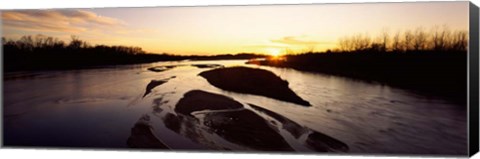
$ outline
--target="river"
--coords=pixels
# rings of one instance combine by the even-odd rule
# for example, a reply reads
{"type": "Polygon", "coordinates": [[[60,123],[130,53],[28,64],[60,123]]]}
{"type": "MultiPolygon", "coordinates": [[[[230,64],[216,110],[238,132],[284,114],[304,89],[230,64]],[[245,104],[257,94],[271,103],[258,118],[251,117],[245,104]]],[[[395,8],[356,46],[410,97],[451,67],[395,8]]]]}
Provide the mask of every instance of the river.
{"type": "MultiPolygon", "coordinates": [[[[128,148],[126,142],[135,123],[145,114],[151,115],[155,134],[159,139],[173,149],[182,150],[193,150],[212,149],[209,146],[173,131],[165,126],[165,114],[172,113],[175,105],[186,92],[197,89],[230,97],[243,104],[249,103],[257,105],[281,115],[303,126],[322,133],[345,143],[349,148],[349,153],[358,154],[432,154],[463,155],[467,154],[467,107],[432,96],[427,96],[410,91],[376,83],[323,74],[306,72],[285,68],[278,68],[244,64],[246,60],[218,60],[216,61],[196,61],[162,62],[91,69],[59,71],[45,71],[11,72],[4,73],[3,111],[4,127],[4,146],[94,148],[113,149],[128,148]],[[311,108],[260,96],[230,92],[214,87],[198,74],[211,68],[199,68],[188,65],[193,63],[198,64],[220,64],[226,66],[244,66],[269,70],[288,82],[291,89],[302,98],[311,103],[311,108]],[[154,88],[151,93],[143,97],[147,85],[152,80],[169,79],[168,82],[154,88]],[[146,69],[151,67],[163,65],[184,65],[161,72],[154,72],[146,69]]],[[[210,140],[222,140],[216,144],[236,145],[213,135],[210,140]]],[[[299,148],[298,151],[310,152],[299,148]]]]}

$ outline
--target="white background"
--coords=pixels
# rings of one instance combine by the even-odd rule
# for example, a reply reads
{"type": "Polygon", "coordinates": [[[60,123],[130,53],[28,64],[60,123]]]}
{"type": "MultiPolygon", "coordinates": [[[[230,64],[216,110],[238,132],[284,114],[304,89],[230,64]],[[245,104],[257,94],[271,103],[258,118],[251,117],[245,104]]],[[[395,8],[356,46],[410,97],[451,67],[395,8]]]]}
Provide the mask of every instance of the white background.
{"type": "MultiPolygon", "coordinates": [[[[292,158],[301,159],[316,159],[321,158],[336,159],[355,158],[359,159],[382,158],[420,158],[424,159],[433,157],[392,157],[368,155],[361,155],[350,156],[340,155],[303,155],[281,154],[256,154],[234,153],[207,153],[181,152],[169,152],[123,151],[81,150],[69,150],[35,149],[0,149],[0,154],[1,158],[47,158],[51,159],[60,158],[86,159],[90,158],[111,159],[120,159],[135,158],[142,159],[155,158],[170,159],[183,158],[206,159],[226,158],[233,159],[263,159],[267,158],[272,159],[288,159],[292,158]]],[[[169,6],[222,5],[236,5],[259,4],[296,4],[300,3],[304,4],[315,3],[340,3],[363,2],[406,2],[415,0],[343,0],[345,1],[326,0],[239,0],[235,1],[209,0],[183,0],[179,1],[171,0],[156,1],[150,0],[0,0],[0,10],[11,9],[68,8],[88,8],[111,7],[136,7],[159,6],[169,6]]],[[[480,0],[471,0],[478,6],[480,6],[480,0]]],[[[474,158],[479,159],[480,155],[477,154],[474,158]]],[[[427,0],[416,0],[417,1],[429,1],[427,0]]]]}

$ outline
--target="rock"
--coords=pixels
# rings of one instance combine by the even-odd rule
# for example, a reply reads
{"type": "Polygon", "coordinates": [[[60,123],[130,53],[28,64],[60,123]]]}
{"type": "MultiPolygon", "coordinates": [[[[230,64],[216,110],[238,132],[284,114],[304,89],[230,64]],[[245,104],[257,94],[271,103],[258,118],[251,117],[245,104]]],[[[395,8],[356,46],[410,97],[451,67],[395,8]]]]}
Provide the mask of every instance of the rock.
{"type": "Polygon", "coordinates": [[[246,67],[229,67],[227,68],[220,68],[202,72],[199,75],[205,78],[211,84],[216,87],[229,91],[241,93],[260,95],[267,97],[272,98],[283,101],[290,102],[298,104],[305,106],[311,106],[309,102],[304,100],[300,97],[288,87],[288,82],[283,80],[271,72],[266,70],[250,68],[246,67]]]}
{"type": "Polygon", "coordinates": [[[158,139],[153,132],[150,123],[150,117],[147,115],[143,115],[145,116],[142,116],[131,130],[131,134],[129,138],[127,139],[127,143],[128,147],[133,148],[142,148],[163,149],[169,149],[169,147],[158,139]]]}
{"type": "Polygon", "coordinates": [[[193,90],[186,93],[183,98],[180,99],[175,108],[175,111],[188,116],[191,116],[191,113],[195,111],[205,110],[207,109],[211,110],[234,109],[243,108],[242,104],[236,101],[231,98],[221,95],[211,93],[199,90],[193,90]]]}
{"type": "Polygon", "coordinates": [[[164,118],[166,127],[180,134],[189,138],[193,141],[201,143],[215,149],[237,149],[236,147],[232,147],[228,144],[224,146],[225,141],[217,140],[214,138],[204,136],[207,134],[215,134],[230,142],[241,146],[248,150],[279,151],[294,151],[285,140],[278,132],[275,128],[271,127],[265,119],[250,110],[244,108],[242,104],[228,97],[199,90],[193,90],[186,93],[183,98],[179,101],[174,109],[177,115],[167,114],[164,118]],[[191,115],[195,111],[203,111],[201,114],[191,115]]]}
{"type": "Polygon", "coordinates": [[[171,113],[166,113],[166,114],[163,118],[164,123],[166,127],[173,131],[177,133],[181,133],[180,132],[182,126],[182,123],[184,123],[184,120],[178,116],[171,113]]]}
{"type": "Polygon", "coordinates": [[[147,84],[146,88],[146,92],[144,94],[142,98],[149,94],[150,92],[151,94],[151,90],[156,87],[165,83],[170,79],[174,78],[177,76],[173,76],[171,77],[166,79],[158,80],[150,80],[152,81],[148,84],[147,84]]]}
{"type": "Polygon", "coordinates": [[[154,67],[146,69],[153,72],[162,72],[168,70],[168,68],[162,67],[154,67]]]}
{"type": "Polygon", "coordinates": [[[205,116],[204,120],[204,125],[210,128],[214,132],[223,138],[228,141],[258,150],[267,151],[294,151],[290,146],[284,139],[276,130],[269,126],[267,121],[253,112],[246,109],[236,111],[220,112],[209,113],[205,116]]]}
{"type": "Polygon", "coordinates": [[[165,66],[157,66],[148,68],[147,70],[154,72],[161,72],[169,70],[174,68],[178,66],[179,65],[169,65],[165,66]]]}
{"type": "Polygon", "coordinates": [[[213,68],[224,67],[223,65],[217,64],[193,64],[190,66],[193,66],[199,68],[213,68]]]}

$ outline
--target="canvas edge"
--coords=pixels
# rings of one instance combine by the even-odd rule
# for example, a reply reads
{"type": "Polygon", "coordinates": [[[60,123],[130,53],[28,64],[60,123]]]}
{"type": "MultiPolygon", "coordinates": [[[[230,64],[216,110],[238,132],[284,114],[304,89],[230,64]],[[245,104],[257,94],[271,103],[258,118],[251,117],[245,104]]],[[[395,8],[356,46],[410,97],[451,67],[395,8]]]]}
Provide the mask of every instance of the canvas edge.
{"type": "Polygon", "coordinates": [[[469,128],[468,132],[469,142],[468,141],[469,153],[470,158],[479,151],[479,8],[474,4],[470,1],[469,8],[469,29],[470,33],[469,44],[468,70],[468,104],[469,128]]]}
{"type": "MultiPolygon", "coordinates": [[[[470,157],[479,152],[479,74],[479,7],[469,1],[469,48],[467,61],[468,75],[467,73],[468,81],[468,119],[469,123],[468,132],[468,154],[470,157]]],[[[76,148],[26,147],[5,147],[3,139],[4,139],[3,128],[4,128],[3,97],[4,93],[3,88],[3,83],[4,67],[2,67],[4,62],[3,45],[0,45],[0,61],[2,65],[0,68],[0,78],[3,80],[0,80],[0,101],[1,105],[0,112],[0,148],[5,149],[5,148],[16,149],[20,148],[23,149],[39,149],[52,150],[56,149],[61,150],[75,150],[76,148]]],[[[98,7],[98,9],[119,8],[138,8],[161,7],[213,7],[236,6],[258,6],[281,5],[304,5],[339,4],[362,4],[360,1],[355,3],[308,3],[286,4],[264,4],[242,5],[212,5],[180,6],[157,6],[135,7],[98,7]]],[[[356,155],[363,156],[363,155],[381,157],[381,156],[388,157],[396,156],[401,157],[414,157],[412,156],[422,157],[433,156],[440,157],[435,155],[417,155],[385,154],[379,154],[375,153],[369,154],[361,154],[346,154],[346,156],[356,155]]],[[[458,1],[435,1],[417,1],[395,2],[384,2],[380,1],[374,2],[362,2],[367,4],[382,3],[413,3],[458,2],[458,1]]],[[[95,148],[91,149],[80,148],[76,150],[110,151],[110,149],[97,149],[95,148]]],[[[182,152],[205,153],[216,153],[220,151],[184,151],[182,152]]],[[[38,10],[36,9],[0,9],[0,17],[1,17],[3,11],[16,10],[38,10]]],[[[62,9],[87,9],[85,8],[37,8],[44,10],[55,9],[53,10],[62,9]]],[[[327,156],[332,155],[343,156],[340,154],[330,154],[326,153],[322,154],[315,154],[317,153],[309,154],[306,155],[314,155],[327,156]]],[[[0,18],[0,37],[3,36],[2,18],[0,18]]],[[[247,154],[262,154],[262,153],[242,152],[247,154]]],[[[139,150],[131,149],[131,151],[142,151],[151,152],[147,150],[139,150]]],[[[122,149],[112,149],[114,152],[122,149]]],[[[170,152],[168,151],[153,151],[156,152],[170,152]]],[[[234,152],[233,154],[241,153],[241,152],[234,152]]],[[[278,156],[284,153],[277,153],[278,156]]],[[[271,154],[267,152],[266,154],[271,154]]]]}
{"type": "MultiPolygon", "coordinates": [[[[3,143],[4,137],[3,131],[4,125],[4,105],[3,96],[4,98],[3,84],[3,79],[4,69],[3,65],[4,63],[3,59],[4,53],[3,48],[3,44],[1,44],[0,47],[0,64],[1,62],[0,69],[0,77],[2,80],[0,80],[0,101],[1,105],[0,112],[0,148],[4,148],[4,141],[3,143]]],[[[2,19],[4,18],[0,18],[0,36],[3,37],[3,24],[2,19]]],[[[0,17],[2,17],[2,12],[4,11],[0,9],[0,17]]]]}

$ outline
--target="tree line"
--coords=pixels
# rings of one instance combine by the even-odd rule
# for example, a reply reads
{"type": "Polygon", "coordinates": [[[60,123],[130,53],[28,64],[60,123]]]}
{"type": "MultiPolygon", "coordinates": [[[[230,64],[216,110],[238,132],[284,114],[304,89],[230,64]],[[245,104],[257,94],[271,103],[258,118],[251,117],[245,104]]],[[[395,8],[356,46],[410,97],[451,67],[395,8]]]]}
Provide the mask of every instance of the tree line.
{"type": "Polygon", "coordinates": [[[34,36],[30,35],[26,35],[17,40],[8,39],[8,40],[4,37],[2,37],[2,44],[7,54],[18,54],[41,53],[39,52],[52,54],[61,52],[61,53],[84,52],[88,52],[116,54],[123,54],[127,55],[138,54],[145,54],[141,47],[115,46],[97,45],[93,46],[85,41],[81,40],[76,36],[71,36],[71,42],[67,43],[57,38],[47,36],[38,34],[34,36]]]}
{"type": "Polygon", "coordinates": [[[139,47],[124,46],[90,45],[88,42],[81,40],[76,36],[71,36],[70,42],[66,42],[53,37],[42,35],[26,35],[16,40],[3,38],[2,39],[4,57],[5,71],[24,70],[53,69],[69,69],[80,68],[103,65],[129,64],[171,60],[182,60],[187,57],[176,56],[165,54],[153,54],[147,53],[139,47]]]}
{"type": "Polygon", "coordinates": [[[333,51],[338,52],[392,52],[396,53],[407,52],[433,51],[438,52],[456,52],[460,51],[465,52],[468,48],[468,32],[463,30],[450,30],[447,26],[440,27],[436,26],[427,31],[424,27],[419,27],[413,30],[407,30],[403,32],[398,31],[391,35],[384,29],[378,36],[373,38],[366,34],[358,34],[350,36],[346,36],[339,39],[338,44],[338,48],[333,51]]]}
{"type": "Polygon", "coordinates": [[[96,66],[145,63],[161,61],[169,61],[190,59],[193,60],[208,60],[231,59],[247,59],[265,57],[265,55],[251,53],[225,54],[208,56],[192,55],[175,55],[164,53],[160,54],[154,53],[149,53],[143,50],[139,47],[123,46],[92,45],[85,41],[78,38],[78,36],[72,36],[69,42],[62,41],[57,38],[38,34],[40,35],[26,35],[16,40],[10,39],[3,37],[1,42],[3,46],[4,60],[4,65],[5,71],[30,70],[72,69],[85,68],[96,66]]]}

